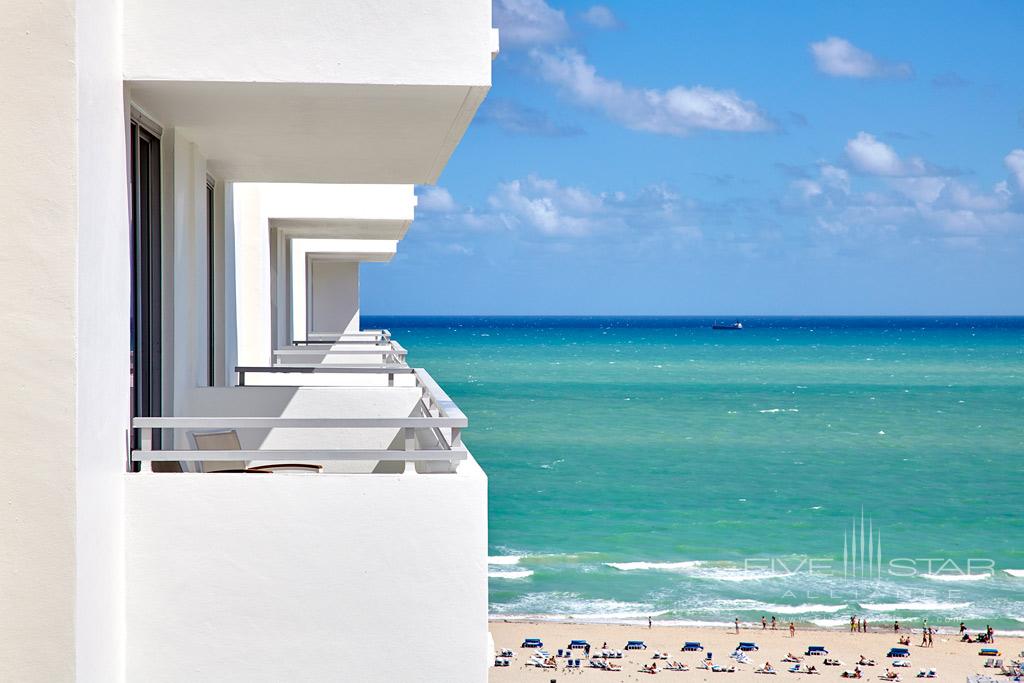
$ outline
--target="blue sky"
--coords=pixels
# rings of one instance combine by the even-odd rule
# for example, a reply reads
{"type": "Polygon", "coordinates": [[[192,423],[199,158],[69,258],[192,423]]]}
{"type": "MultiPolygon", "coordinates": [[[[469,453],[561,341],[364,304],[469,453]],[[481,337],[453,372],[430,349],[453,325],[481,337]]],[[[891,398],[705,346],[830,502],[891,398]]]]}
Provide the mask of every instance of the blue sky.
{"type": "Polygon", "coordinates": [[[1024,2],[605,2],[494,0],[494,23],[501,31],[501,53],[494,64],[492,90],[435,187],[421,187],[417,217],[393,262],[363,266],[363,311],[368,314],[610,314],[661,315],[830,314],[1023,314],[1024,296],[1024,2]]]}

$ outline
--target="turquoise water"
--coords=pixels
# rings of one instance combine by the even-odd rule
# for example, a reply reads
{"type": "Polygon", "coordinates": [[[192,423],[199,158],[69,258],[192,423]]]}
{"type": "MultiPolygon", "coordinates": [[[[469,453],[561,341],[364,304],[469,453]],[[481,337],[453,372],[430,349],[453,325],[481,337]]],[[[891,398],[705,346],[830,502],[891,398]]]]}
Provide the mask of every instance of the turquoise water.
{"type": "Polygon", "coordinates": [[[366,318],[365,326],[386,325],[410,352],[410,363],[427,368],[471,418],[465,441],[489,476],[492,615],[535,615],[607,621],[722,622],[759,620],[762,615],[837,627],[856,612],[874,622],[920,620],[1024,631],[1024,319],[749,319],[743,332],[711,331],[709,319],[366,318]],[[871,565],[851,558],[853,539],[871,551],[871,565]],[[860,543],[861,511],[872,542],[860,543]]]}

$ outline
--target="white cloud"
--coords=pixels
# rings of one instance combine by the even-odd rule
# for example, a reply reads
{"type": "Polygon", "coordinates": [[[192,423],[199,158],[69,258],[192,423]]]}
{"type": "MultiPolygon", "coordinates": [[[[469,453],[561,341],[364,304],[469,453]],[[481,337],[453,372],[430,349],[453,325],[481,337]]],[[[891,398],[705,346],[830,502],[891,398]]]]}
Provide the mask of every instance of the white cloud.
{"type": "Polygon", "coordinates": [[[1016,182],[1019,190],[1024,191],[1024,149],[1013,149],[1004,159],[1004,163],[1006,167],[1011,173],[1016,182]]]}
{"type": "Polygon", "coordinates": [[[518,46],[560,43],[569,36],[569,28],[563,11],[552,8],[543,0],[494,0],[492,10],[493,23],[499,29],[503,46],[518,46]]]}
{"type": "Polygon", "coordinates": [[[456,203],[448,190],[440,187],[432,186],[428,186],[420,189],[418,196],[418,208],[424,211],[444,213],[450,213],[454,211],[458,208],[456,203]]]}
{"type": "Polygon", "coordinates": [[[566,49],[551,52],[534,49],[530,53],[544,80],[557,86],[575,100],[604,112],[607,116],[631,129],[670,135],[684,135],[695,130],[744,131],[762,131],[771,127],[754,102],[743,99],[732,90],[717,90],[702,86],[689,87],[677,86],[667,90],[633,88],[598,75],[595,68],[576,50],[566,49]]]}
{"type": "Polygon", "coordinates": [[[857,78],[907,78],[913,75],[913,69],[909,63],[891,63],[879,59],[870,53],[855,46],[847,40],[833,36],[821,41],[810,44],[810,50],[814,58],[818,70],[831,76],[857,78]]]}
{"type": "Polygon", "coordinates": [[[593,194],[581,188],[561,186],[557,181],[530,176],[525,181],[517,180],[499,184],[496,192],[488,199],[491,208],[502,215],[504,222],[513,225],[525,224],[547,235],[559,235],[580,236],[589,233],[600,221],[604,201],[601,196],[593,194]]]}
{"type": "MultiPolygon", "coordinates": [[[[979,189],[966,184],[950,174],[931,167],[919,158],[903,159],[894,150],[865,132],[846,144],[846,154],[852,165],[872,177],[862,178],[859,182],[881,185],[881,190],[853,192],[850,175],[844,169],[828,164],[820,165],[817,175],[792,181],[790,185],[797,195],[798,203],[783,204],[784,208],[804,211],[814,217],[814,232],[830,239],[840,239],[848,242],[857,239],[889,239],[904,233],[932,240],[951,249],[970,245],[981,247],[984,240],[1000,235],[1009,236],[1024,234],[1024,215],[1021,191],[1014,192],[1007,181],[996,182],[990,190],[979,189]]],[[[1007,167],[1019,180],[1024,180],[1024,150],[1014,150],[1003,160],[1007,167]]]]}
{"type": "Polygon", "coordinates": [[[890,145],[876,139],[873,135],[862,131],[858,133],[857,137],[848,141],[845,147],[846,155],[856,169],[867,174],[885,176],[909,176],[922,175],[926,173],[926,164],[920,158],[914,157],[902,159],[890,145]]]}
{"type": "Polygon", "coordinates": [[[583,21],[597,28],[608,30],[619,28],[623,25],[611,10],[611,9],[603,5],[598,4],[592,6],[580,15],[583,21]]]}

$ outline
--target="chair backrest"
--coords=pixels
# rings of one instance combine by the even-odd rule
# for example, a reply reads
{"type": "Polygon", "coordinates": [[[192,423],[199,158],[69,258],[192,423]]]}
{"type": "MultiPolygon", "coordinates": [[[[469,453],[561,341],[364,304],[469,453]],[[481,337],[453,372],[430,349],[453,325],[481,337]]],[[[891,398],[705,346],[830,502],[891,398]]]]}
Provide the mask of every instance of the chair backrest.
{"type": "MultiPolygon", "coordinates": [[[[237,430],[223,430],[225,431],[201,432],[195,432],[189,433],[196,451],[238,451],[242,450],[237,430]]],[[[247,467],[247,462],[243,460],[233,461],[208,461],[201,463],[201,472],[217,472],[243,470],[247,467]]]]}

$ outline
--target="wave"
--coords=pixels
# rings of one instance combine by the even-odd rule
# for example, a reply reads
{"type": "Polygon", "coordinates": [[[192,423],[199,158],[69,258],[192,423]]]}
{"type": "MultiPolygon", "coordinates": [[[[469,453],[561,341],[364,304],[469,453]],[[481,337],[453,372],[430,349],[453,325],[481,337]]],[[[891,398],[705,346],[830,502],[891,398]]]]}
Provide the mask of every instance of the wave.
{"type": "Polygon", "coordinates": [[[664,562],[636,561],[632,562],[605,562],[606,566],[622,571],[635,571],[639,570],[654,571],[664,571],[685,573],[694,578],[707,580],[732,582],[751,581],[759,581],[794,576],[793,572],[785,573],[761,570],[753,570],[738,566],[724,565],[720,562],[697,560],[690,561],[664,562]]]}
{"type": "Polygon", "coordinates": [[[648,603],[626,602],[604,599],[592,599],[582,598],[576,593],[528,593],[512,603],[490,605],[491,618],[510,618],[555,621],[568,620],[606,622],[636,620],[646,622],[647,617],[668,614],[667,610],[660,610],[648,603]]]}
{"type": "Polygon", "coordinates": [[[772,408],[770,409],[764,409],[757,411],[760,413],[765,414],[790,413],[796,413],[800,410],[796,408],[772,408]]]}
{"type": "Polygon", "coordinates": [[[664,562],[651,562],[639,561],[637,562],[628,562],[620,563],[608,562],[603,564],[609,567],[622,571],[647,570],[674,571],[686,571],[700,566],[704,563],[700,561],[664,562]]]}
{"type": "Polygon", "coordinates": [[[530,577],[535,573],[531,570],[519,570],[517,571],[488,571],[488,577],[492,578],[511,579],[524,579],[530,577]]]}
{"type": "Polygon", "coordinates": [[[764,614],[788,614],[792,615],[824,612],[829,613],[835,613],[848,609],[848,604],[831,605],[811,603],[807,604],[791,605],[768,603],[747,599],[734,599],[732,600],[716,600],[697,609],[703,611],[716,612],[749,611],[758,612],[764,614]]]}
{"type": "Polygon", "coordinates": [[[931,580],[952,582],[955,581],[976,581],[988,579],[992,577],[991,573],[979,574],[926,574],[919,575],[923,578],[931,580]]]}
{"type": "Polygon", "coordinates": [[[845,618],[833,618],[831,619],[812,619],[808,621],[813,624],[822,628],[834,628],[847,625],[850,622],[845,618]]]}
{"type": "Polygon", "coordinates": [[[963,609],[970,606],[971,602],[955,603],[927,602],[908,602],[904,603],[858,603],[861,608],[873,611],[943,611],[963,609]]]}
{"type": "Polygon", "coordinates": [[[1024,569],[1004,569],[1003,571],[1010,576],[1018,578],[1024,578],[1024,569]]]}
{"type": "Polygon", "coordinates": [[[488,565],[517,565],[521,559],[521,556],[513,555],[508,556],[488,556],[488,565]]]}

